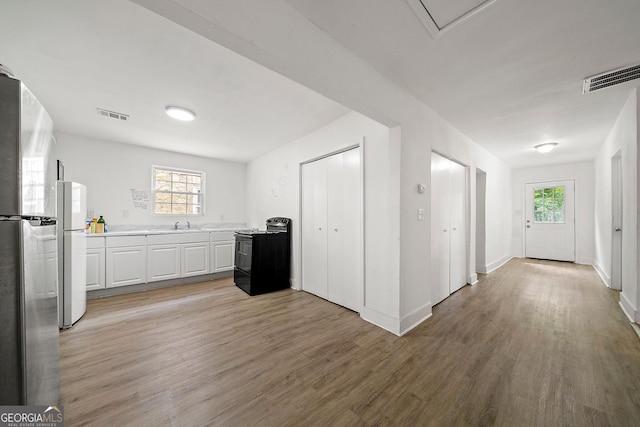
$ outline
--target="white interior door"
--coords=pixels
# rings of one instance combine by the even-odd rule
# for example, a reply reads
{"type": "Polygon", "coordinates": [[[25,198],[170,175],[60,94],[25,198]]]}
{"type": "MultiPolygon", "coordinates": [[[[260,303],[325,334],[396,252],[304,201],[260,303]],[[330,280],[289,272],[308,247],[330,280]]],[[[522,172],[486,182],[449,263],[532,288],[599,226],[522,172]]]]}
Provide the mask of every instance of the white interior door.
{"type": "Polygon", "coordinates": [[[301,197],[302,209],[301,221],[302,237],[302,289],[306,291],[326,299],[328,295],[327,280],[327,169],[327,159],[323,159],[302,165],[302,193],[301,197]]]}
{"type": "Polygon", "coordinates": [[[360,253],[361,218],[360,209],[360,149],[354,149],[331,156],[327,158],[328,242],[328,300],[359,312],[361,304],[359,295],[361,270],[360,253]]]}
{"type": "Polygon", "coordinates": [[[467,245],[466,220],[466,169],[460,164],[450,161],[449,169],[450,175],[449,197],[450,213],[450,266],[449,293],[453,293],[462,287],[467,284],[466,273],[466,249],[467,245]]]}
{"type": "Polygon", "coordinates": [[[433,290],[432,300],[435,305],[450,295],[449,283],[450,279],[450,239],[449,222],[450,214],[449,191],[450,181],[449,167],[451,162],[438,154],[432,152],[431,159],[431,276],[438,282],[433,290]]]}
{"type": "Polygon", "coordinates": [[[623,207],[622,188],[623,184],[620,153],[618,152],[612,159],[612,257],[611,280],[611,289],[622,290],[622,219],[623,207]]]}
{"type": "Polygon", "coordinates": [[[534,183],[526,183],[525,188],[525,257],[534,258],[564,261],[575,261],[575,243],[574,180],[569,180],[561,181],[534,183]]]}

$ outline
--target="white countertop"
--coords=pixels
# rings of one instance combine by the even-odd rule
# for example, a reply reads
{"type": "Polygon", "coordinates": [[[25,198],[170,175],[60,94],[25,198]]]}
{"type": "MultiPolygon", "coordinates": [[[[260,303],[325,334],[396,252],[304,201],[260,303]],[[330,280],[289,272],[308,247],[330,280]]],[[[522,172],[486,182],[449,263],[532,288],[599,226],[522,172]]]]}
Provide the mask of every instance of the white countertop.
{"type": "Polygon", "coordinates": [[[217,232],[234,231],[251,229],[250,227],[242,226],[238,226],[236,227],[218,227],[220,228],[208,227],[198,228],[194,227],[190,229],[185,228],[181,228],[177,230],[170,228],[158,228],[140,229],[118,230],[101,233],[87,234],[87,237],[97,237],[120,236],[134,236],[147,235],[170,234],[192,233],[203,232],[217,232]]]}

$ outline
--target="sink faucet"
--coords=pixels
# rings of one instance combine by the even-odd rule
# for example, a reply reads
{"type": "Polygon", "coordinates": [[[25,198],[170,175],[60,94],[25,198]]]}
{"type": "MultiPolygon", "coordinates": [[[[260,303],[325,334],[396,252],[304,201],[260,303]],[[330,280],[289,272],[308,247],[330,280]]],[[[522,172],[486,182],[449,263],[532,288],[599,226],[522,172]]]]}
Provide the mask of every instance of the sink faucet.
{"type": "Polygon", "coordinates": [[[179,225],[179,221],[176,221],[174,225],[174,229],[177,230],[179,225]]]}
{"type": "Polygon", "coordinates": [[[189,230],[190,228],[190,223],[191,222],[187,221],[187,226],[189,230]]]}

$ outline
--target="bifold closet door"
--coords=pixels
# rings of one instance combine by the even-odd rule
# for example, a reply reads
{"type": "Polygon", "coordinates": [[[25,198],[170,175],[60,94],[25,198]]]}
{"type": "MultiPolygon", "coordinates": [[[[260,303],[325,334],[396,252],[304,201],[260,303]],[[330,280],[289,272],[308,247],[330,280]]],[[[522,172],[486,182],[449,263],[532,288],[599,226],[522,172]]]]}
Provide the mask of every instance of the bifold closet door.
{"type": "Polygon", "coordinates": [[[449,199],[450,175],[449,171],[450,161],[433,152],[431,158],[431,279],[437,281],[432,294],[433,305],[439,303],[450,295],[449,286],[449,266],[450,244],[449,229],[450,207],[449,199]]]}
{"type": "Polygon", "coordinates": [[[467,244],[466,237],[466,205],[465,201],[466,195],[466,172],[465,167],[453,161],[449,161],[450,180],[449,194],[450,216],[450,277],[449,290],[451,294],[467,284],[466,273],[466,248],[467,244]]]}
{"type": "Polygon", "coordinates": [[[360,292],[362,279],[361,240],[361,196],[360,149],[356,148],[302,165],[302,211],[301,215],[302,233],[302,289],[306,291],[353,310],[360,311],[361,303],[360,292]]]}
{"type": "Polygon", "coordinates": [[[435,305],[466,284],[466,248],[467,244],[466,207],[466,170],[463,166],[432,152],[431,159],[431,211],[432,215],[431,226],[431,275],[437,282],[434,287],[432,299],[435,305]]]}
{"type": "Polygon", "coordinates": [[[301,227],[303,244],[302,253],[302,286],[304,290],[326,299],[328,298],[327,261],[327,162],[325,158],[302,166],[302,193],[301,197],[302,209],[301,227]]]}
{"type": "Polygon", "coordinates": [[[360,311],[359,289],[361,265],[360,256],[361,227],[360,198],[360,154],[359,149],[353,149],[348,151],[331,156],[327,158],[328,232],[328,299],[331,301],[355,311],[360,311]]]}

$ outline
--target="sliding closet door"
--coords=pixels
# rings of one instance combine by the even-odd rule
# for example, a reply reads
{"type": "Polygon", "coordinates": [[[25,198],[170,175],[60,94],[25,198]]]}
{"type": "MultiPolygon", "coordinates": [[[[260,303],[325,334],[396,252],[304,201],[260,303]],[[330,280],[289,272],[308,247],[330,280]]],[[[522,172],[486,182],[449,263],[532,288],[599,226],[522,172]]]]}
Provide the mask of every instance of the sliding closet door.
{"type": "Polygon", "coordinates": [[[301,222],[303,246],[302,255],[302,289],[326,299],[328,296],[327,275],[327,163],[324,159],[309,163],[302,166],[302,215],[301,222]]]}
{"type": "Polygon", "coordinates": [[[354,149],[331,156],[327,158],[328,235],[328,300],[356,311],[360,311],[360,299],[359,295],[361,270],[360,250],[361,232],[360,193],[360,149],[354,149]]]}

